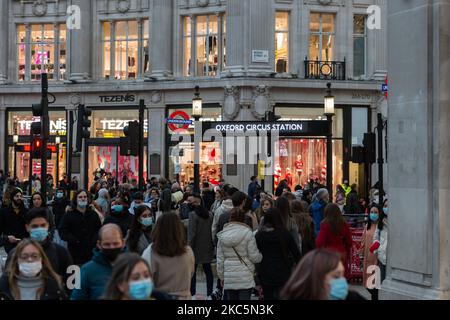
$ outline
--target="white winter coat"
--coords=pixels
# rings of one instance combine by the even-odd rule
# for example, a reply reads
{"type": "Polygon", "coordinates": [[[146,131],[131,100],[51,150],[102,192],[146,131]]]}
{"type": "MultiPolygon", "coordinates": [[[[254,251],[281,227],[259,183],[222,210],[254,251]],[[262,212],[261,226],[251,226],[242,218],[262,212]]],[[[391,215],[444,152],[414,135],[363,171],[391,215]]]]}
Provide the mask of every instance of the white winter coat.
{"type": "Polygon", "coordinates": [[[387,219],[383,220],[384,225],[383,229],[381,231],[377,228],[374,234],[373,241],[373,242],[378,241],[380,241],[380,245],[378,249],[374,252],[379,255],[378,256],[378,260],[384,265],[386,265],[387,261],[387,252],[388,232],[388,223],[387,219]]]}
{"type": "Polygon", "coordinates": [[[255,264],[261,262],[262,256],[257,247],[255,237],[251,229],[245,224],[236,222],[232,222],[225,225],[223,230],[217,234],[218,238],[217,253],[217,272],[219,279],[224,280],[224,289],[229,290],[236,290],[249,289],[255,286],[254,278],[255,264]],[[236,252],[241,256],[242,262],[240,260],[236,252]]]}

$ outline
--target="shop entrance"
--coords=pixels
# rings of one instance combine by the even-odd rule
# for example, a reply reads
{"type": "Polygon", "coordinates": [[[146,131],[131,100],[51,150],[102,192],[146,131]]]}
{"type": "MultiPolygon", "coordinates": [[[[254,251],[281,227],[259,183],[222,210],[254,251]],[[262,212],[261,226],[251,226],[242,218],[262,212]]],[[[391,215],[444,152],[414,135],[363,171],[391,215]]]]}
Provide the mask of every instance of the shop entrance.
{"type": "MultiPolygon", "coordinates": [[[[88,145],[87,162],[87,177],[88,185],[91,186],[94,181],[96,176],[98,177],[110,173],[112,178],[120,184],[123,183],[131,183],[132,178],[133,179],[139,180],[139,157],[131,156],[120,156],[120,147],[112,145],[88,145]]],[[[147,147],[144,147],[144,177],[147,177],[147,147]]]]}

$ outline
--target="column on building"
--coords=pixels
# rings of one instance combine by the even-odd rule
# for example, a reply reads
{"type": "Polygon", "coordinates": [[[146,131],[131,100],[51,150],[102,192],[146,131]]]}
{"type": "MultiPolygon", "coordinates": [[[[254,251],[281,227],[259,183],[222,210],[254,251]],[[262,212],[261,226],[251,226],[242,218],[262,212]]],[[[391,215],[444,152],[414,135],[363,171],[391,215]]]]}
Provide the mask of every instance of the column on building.
{"type": "Polygon", "coordinates": [[[450,67],[448,58],[450,54],[450,3],[440,0],[430,1],[402,2],[388,1],[388,19],[389,29],[388,36],[389,60],[388,67],[391,86],[389,101],[389,181],[389,195],[390,202],[387,265],[387,278],[382,284],[381,299],[450,299],[450,215],[450,167],[450,101],[448,91],[450,84],[450,67]],[[413,36],[405,36],[405,32],[413,36]]]}
{"type": "Polygon", "coordinates": [[[152,77],[161,80],[173,78],[173,20],[173,10],[174,0],[153,0],[152,3],[153,3],[151,15],[151,20],[149,24],[151,29],[149,34],[151,35],[150,40],[150,71],[145,76],[148,78],[152,77]]]}
{"type": "Polygon", "coordinates": [[[0,1],[0,38],[2,41],[0,48],[0,61],[2,62],[0,65],[0,85],[6,84],[8,78],[7,73],[8,75],[8,65],[7,61],[9,61],[8,57],[9,43],[9,27],[8,29],[9,21],[9,1],[0,1]]]}
{"type": "Polygon", "coordinates": [[[387,30],[388,26],[387,21],[387,0],[375,0],[375,5],[379,6],[381,10],[381,16],[380,14],[381,22],[381,29],[370,30],[370,32],[374,32],[375,36],[374,57],[375,58],[373,80],[385,80],[387,74],[388,44],[388,37],[387,30]]]}
{"type": "Polygon", "coordinates": [[[157,104],[147,103],[148,111],[148,153],[149,165],[148,176],[152,177],[155,176],[157,177],[164,176],[165,170],[165,163],[167,148],[166,149],[165,128],[165,104],[157,104]]]}
{"type": "MultiPolygon", "coordinates": [[[[7,148],[6,150],[5,139],[4,138],[0,139],[0,154],[2,154],[2,156],[0,156],[0,170],[4,170],[5,175],[8,170],[5,166],[5,157],[4,155],[8,153],[8,152],[7,148]]],[[[2,105],[0,105],[0,123],[6,124],[6,106],[2,105]]],[[[7,126],[3,125],[1,126],[0,127],[0,137],[4,137],[7,136],[7,126]]]]}
{"type": "Polygon", "coordinates": [[[69,30],[70,42],[70,73],[69,80],[73,82],[88,82],[92,81],[92,61],[91,56],[92,50],[92,37],[93,33],[92,22],[92,1],[78,0],[72,0],[72,5],[77,5],[80,9],[81,28],[79,29],[74,28],[69,30]]]}
{"type": "Polygon", "coordinates": [[[227,0],[227,65],[225,69],[225,75],[237,77],[246,75],[249,76],[268,76],[274,72],[274,36],[274,8],[271,1],[261,0],[227,0]],[[252,52],[258,50],[258,58],[260,62],[252,62],[252,52]],[[267,55],[267,61],[264,61],[264,55],[267,55]]]}

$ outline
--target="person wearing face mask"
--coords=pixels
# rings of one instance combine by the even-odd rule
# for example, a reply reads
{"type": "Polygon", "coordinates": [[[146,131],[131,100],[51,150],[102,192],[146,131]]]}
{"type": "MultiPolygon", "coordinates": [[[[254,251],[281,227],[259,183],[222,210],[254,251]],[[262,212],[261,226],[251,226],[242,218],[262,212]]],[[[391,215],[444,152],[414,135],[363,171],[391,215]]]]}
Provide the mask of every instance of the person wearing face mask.
{"type": "Polygon", "coordinates": [[[126,246],[129,251],[137,253],[141,256],[144,251],[152,242],[151,235],[155,221],[153,214],[149,206],[145,205],[140,205],[135,209],[133,219],[130,228],[126,237],[126,246]]]}
{"type": "Polygon", "coordinates": [[[200,263],[206,276],[207,292],[207,297],[210,297],[213,291],[214,279],[211,267],[211,263],[214,256],[214,245],[212,241],[212,233],[211,229],[212,223],[212,215],[202,204],[202,197],[198,194],[194,194],[188,198],[189,206],[190,210],[188,224],[188,243],[194,252],[195,262],[194,274],[191,283],[191,294],[194,298],[196,295],[196,273],[197,267],[200,263]]]}
{"type": "Polygon", "coordinates": [[[373,238],[376,231],[380,215],[381,209],[377,204],[371,204],[369,212],[369,219],[366,227],[363,234],[361,246],[361,251],[363,255],[363,284],[371,294],[373,300],[378,300],[378,289],[369,289],[368,286],[371,283],[368,283],[368,279],[371,274],[368,273],[368,268],[371,266],[378,266],[378,258],[376,254],[370,250],[373,242],[373,238]]]}
{"type": "Polygon", "coordinates": [[[294,271],[281,292],[280,297],[284,300],[365,300],[362,296],[355,292],[349,290],[349,285],[344,275],[345,270],[339,253],[334,252],[327,249],[318,249],[308,253],[301,261],[294,271]]]}
{"type": "Polygon", "coordinates": [[[108,215],[110,211],[109,210],[110,204],[109,194],[108,190],[105,188],[103,188],[98,191],[98,197],[95,201],[99,206],[104,216],[108,215]]]}
{"type": "Polygon", "coordinates": [[[25,216],[27,211],[24,205],[22,196],[23,192],[17,188],[11,192],[11,197],[12,201],[8,206],[0,211],[0,247],[3,246],[7,254],[17,245],[17,243],[21,240],[27,237],[28,233],[25,226],[25,216]]]}
{"type": "Polygon", "coordinates": [[[379,219],[377,224],[377,228],[373,236],[373,243],[370,249],[371,253],[377,254],[378,260],[378,266],[380,267],[381,275],[381,282],[385,279],[386,275],[387,254],[388,232],[389,228],[388,221],[388,199],[385,199],[383,203],[383,207],[380,213],[379,219]]]}
{"type": "Polygon", "coordinates": [[[114,265],[110,280],[106,287],[104,298],[106,300],[173,300],[174,298],[163,292],[154,290],[154,284],[150,268],[147,262],[136,253],[123,253],[117,260],[114,265]]]}
{"type": "MultiPolygon", "coordinates": [[[[44,251],[54,271],[65,281],[68,275],[67,272],[67,268],[73,264],[72,258],[67,250],[63,247],[51,241],[49,230],[50,223],[49,222],[48,212],[43,208],[33,208],[27,213],[25,221],[26,221],[26,228],[30,235],[30,239],[39,243],[44,251]]],[[[14,249],[9,253],[7,263],[8,265],[8,261],[14,254],[16,249],[14,249]]]]}
{"type": "Polygon", "coordinates": [[[67,207],[70,203],[63,188],[58,188],[55,193],[52,205],[52,209],[55,219],[55,226],[58,231],[62,218],[63,217],[67,207]]]}
{"type": "Polygon", "coordinates": [[[143,204],[144,204],[144,196],[142,192],[138,191],[139,192],[135,192],[132,196],[133,201],[132,202],[129,209],[130,214],[135,214],[134,210],[139,206],[143,204]]]}
{"type": "Polygon", "coordinates": [[[38,242],[30,239],[23,239],[17,246],[8,264],[7,270],[0,279],[0,300],[65,300],[67,297],[63,288],[60,276],[54,271],[51,264],[44,251],[38,242]]]}
{"type": "Polygon", "coordinates": [[[56,227],[55,220],[52,210],[52,207],[49,207],[44,199],[43,195],[39,192],[35,192],[32,196],[31,201],[32,199],[31,204],[29,209],[38,208],[44,208],[48,213],[49,220],[50,224],[50,230],[49,228],[50,235],[50,239],[53,241],[55,231],[56,227]]]}
{"type": "Polygon", "coordinates": [[[74,289],[71,296],[71,300],[96,300],[100,299],[104,292],[108,281],[111,275],[113,266],[114,263],[120,254],[124,252],[125,242],[120,228],[115,224],[106,224],[99,230],[98,237],[97,246],[93,251],[93,256],[92,260],[88,262],[81,267],[81,281],[79,289],[74,289]]]}
{"type": "Polygon", "coordinates": [[[61,221],[60,228],[60,235],[62,239],[67,242],[69,251],[73,259],[75,264],[80,265],[84,264],[92,258],[92,251],[96,246],[98,232],[101,227],[101,222],[98,215],[89,204],[88,195],[86,191],[80,189],[75,196],[74,201],[68,211],[64,215],[61,221]]]}
{"type": "Polygon", "coordinates": [[[111,223],[117,224],[121,228],[122,234],[126,235],[131,225],[133,219],[133,215],[128,211],[128,206],[126,202],[125,202],[120,198],[112,202],[110,212],[106,217],[103,223],[105,225],[111,223]]]}

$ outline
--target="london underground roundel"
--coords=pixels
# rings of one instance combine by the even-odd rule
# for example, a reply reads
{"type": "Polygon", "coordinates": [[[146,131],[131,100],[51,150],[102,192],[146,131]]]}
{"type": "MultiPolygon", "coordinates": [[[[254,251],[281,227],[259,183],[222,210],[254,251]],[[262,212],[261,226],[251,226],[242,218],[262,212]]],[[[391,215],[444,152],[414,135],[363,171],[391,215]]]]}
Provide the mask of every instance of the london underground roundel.
{"type": "Polygon", "coordinates": [[[192,123],[193,123],[189,116],[186,112],[179,110],[174,112],[173,112],[166,121],[169,127],[172,131],[187,130],[192,123]]]}

